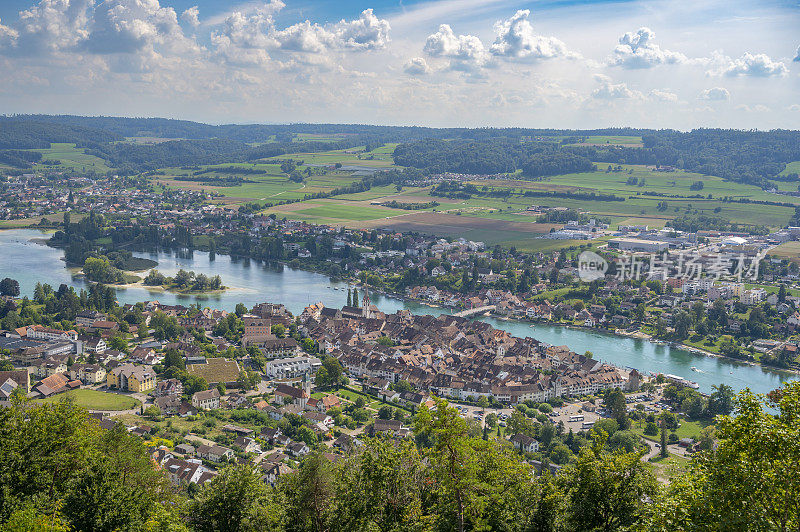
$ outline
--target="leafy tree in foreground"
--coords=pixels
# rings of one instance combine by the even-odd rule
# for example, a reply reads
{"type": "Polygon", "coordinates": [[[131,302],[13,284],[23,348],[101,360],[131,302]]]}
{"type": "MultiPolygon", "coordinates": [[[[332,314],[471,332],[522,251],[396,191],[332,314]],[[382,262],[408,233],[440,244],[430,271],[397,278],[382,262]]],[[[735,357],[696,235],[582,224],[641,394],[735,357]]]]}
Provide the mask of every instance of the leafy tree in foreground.
{"type": "Polygon", "coordinates": [[[765,397],[743,390],[735,399],[737,417],[725,416],[719,418],[717,433],[718,445],[716,450],[705,451],[694,459],[689,472],[674,480],[665,496],[652,509],[646,525],[648,530],[663,531],[674,530],[721,531],[746,530],[750,531],[797,530],[800,526],[800,382],[792,382],[765,397]],[[767,411],[767,407],[778,409],[778,414],[774,415],[767,411]]]}
{"type": "Polygon", "coordinates": [[[611,530],[625,529],[635,524],[646,508],[646,502],[658,494],[657,481],[641,460],[641,453],[610,452],[604,451],[606,440],[604,433],[597,434],[591,447],[582,449],[576,462],[568,467],[564,475],[559,479],[566,494],[564,521],[568,530],[580,531],[611,530]]]}
{"type": "Polygon", "coordinates": [[[0,408],[0,492],[0,522],[28,519],[38,520],[42,516],[53,516],[60,511],[60,518],[76,530],[110,531],[115,530],[145,530],[147,522],[156,511],[170,511],[168,482],[162,472],[153,468],[149,453],[142,440],[129,434],[121,425],[111,430],[101,430],[95,421],[89,417],[87,411],[69,402],[35,405],[23,402],[9,408],[0,408]]]}
{"type": "Polygon", "coordinates": [[[284,530],[282,505],[276,502],[275,494],[262,482],[259,473],[249,464],[239,464],[224,469],[219,476],[203,487],[196,499],[190,506],[190,520],[198,532],[239,532],[284,530]]]}

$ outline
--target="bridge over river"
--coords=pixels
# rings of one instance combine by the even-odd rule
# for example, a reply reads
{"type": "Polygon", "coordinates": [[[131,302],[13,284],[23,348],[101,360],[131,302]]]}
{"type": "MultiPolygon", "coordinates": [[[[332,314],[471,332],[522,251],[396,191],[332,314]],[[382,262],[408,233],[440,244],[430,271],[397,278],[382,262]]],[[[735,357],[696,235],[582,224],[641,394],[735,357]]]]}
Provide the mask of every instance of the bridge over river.
{"type": "Polygon", "coordinates": [[[463,317],[469,317],[483,314],[496,309],[496,305],[488,305],[464,310],[453,314],[454,316],[463,317]]]}

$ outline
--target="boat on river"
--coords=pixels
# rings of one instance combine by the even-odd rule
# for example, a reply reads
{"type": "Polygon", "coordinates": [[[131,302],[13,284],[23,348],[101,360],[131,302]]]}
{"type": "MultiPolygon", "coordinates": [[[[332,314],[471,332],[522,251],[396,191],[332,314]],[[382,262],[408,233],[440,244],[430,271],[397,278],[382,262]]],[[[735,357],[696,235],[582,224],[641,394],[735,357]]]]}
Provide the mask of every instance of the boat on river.
{"type": "Polygon", "coordinates": [[[694,389],[699,389],[699,384],[695,382],[676,375],[670,374],[664,374],[664,377],[668,380],[676,384],[688,387],[694,389]]]}

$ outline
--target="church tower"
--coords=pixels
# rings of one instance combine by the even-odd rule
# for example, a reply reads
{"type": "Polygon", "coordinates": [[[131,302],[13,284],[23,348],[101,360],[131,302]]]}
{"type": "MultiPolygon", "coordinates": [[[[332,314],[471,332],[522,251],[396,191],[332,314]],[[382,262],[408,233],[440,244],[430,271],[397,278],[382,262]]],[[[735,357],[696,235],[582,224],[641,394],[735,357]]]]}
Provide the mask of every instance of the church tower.
{"type": "Polygon", "coordinates": [[[368,288],[365,284],[364,290],[364,294],[362,304],[362,316],[365,318],[370,318],[372,314],[370,308],[371,304],[368,289],[368,288]]]}

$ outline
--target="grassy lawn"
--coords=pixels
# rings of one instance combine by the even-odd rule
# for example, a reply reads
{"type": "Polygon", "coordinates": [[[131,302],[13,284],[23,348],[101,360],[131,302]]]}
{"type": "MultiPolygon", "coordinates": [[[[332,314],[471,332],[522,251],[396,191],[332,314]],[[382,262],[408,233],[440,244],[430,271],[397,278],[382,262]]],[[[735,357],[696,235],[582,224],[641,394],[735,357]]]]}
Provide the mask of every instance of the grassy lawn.
{"type": "Polygon", "coordinates": [[[124,395],[103,392],[87,389],[77,389],[45,399],[39,400],[43,403],[54,403],[69,399],[74,400],[77,405],[92,410],[103,410],[110,411],[127,410],[139,407],[140,401],[132,397],[124,395]]]}
{"type": "MultiPolygon", "coordinates": [[[[9,220],[0,220],[0,229],[8,229],[26,227],[39,224],[42,218],[46,218],[51,221],[55,222],[59,222],[63,221],[63,213],[57,213],[40,217],[9,220]]],[[[82,213],[71,213],[71,219],[73,223],[83,219],[86,215],[82,213]]]]}
{"type": "MultiPolygon", "coordinates": [[[[698,441],[703,429],[713,424],[713,420],[707,420],[691,421],[687,420],[681,416],[679,420],[679,427],[675,432],[679,439],[689,437],[698,441]]],[[[656,436],[643,435],[643,430],[646,424],[644,421],[636,421],[631,424],[631,430],[646,439],[658,442],[660,441],[660,433],[656,436]]]]}
{"type": "MultiPolygon", "coordinates": [[[[159,171],[154,175],[155,182],[168,185],[172,187],[193,190],[202,190],[219,194],[243,202],[251,200],[275,201],[305,198],[305,194],[312,194],[318,192],[329,192],[335,188],[348,185],[359,179],[349,172],[341,171],[329,171],[322,175],[313,175],[305,178],[305,183],[292,182],[280,169],[280,165],[275,163],[231,163],[216,165],[205,165],[200,168],[208,172],[194,176],[192,170],[181,168],[166,168],[159,171]],[[235,186],[217,186],[201,179],[232,177],[242,177],[246,182],[235,186]],[[264,171],[264,174],[245,174],[237,175],[235,171],[228,171],[231,167],[264,171]],[[193,177],[197,180],[175,179],[193,177]]],[[[303,171],[305,167],[300,165],[299,169],[303,171]]]]}
{"type": "Polygon", "coordinates": [[[658,456],[651,458],[647,464],[651,469],[657,478],[662,481],[667,481],[685,472],[691,460],[686,458],[672,454],[669,454],[667,458],[662,458],[658,456]]]}

